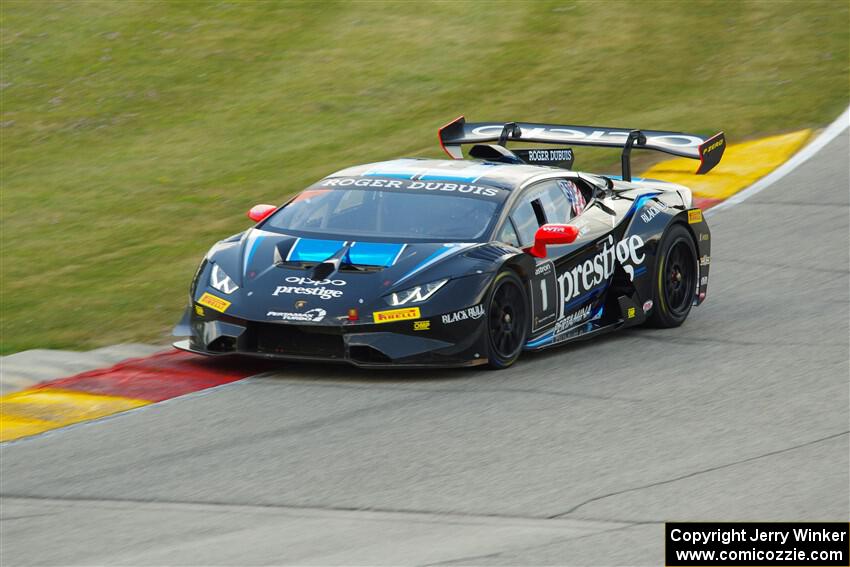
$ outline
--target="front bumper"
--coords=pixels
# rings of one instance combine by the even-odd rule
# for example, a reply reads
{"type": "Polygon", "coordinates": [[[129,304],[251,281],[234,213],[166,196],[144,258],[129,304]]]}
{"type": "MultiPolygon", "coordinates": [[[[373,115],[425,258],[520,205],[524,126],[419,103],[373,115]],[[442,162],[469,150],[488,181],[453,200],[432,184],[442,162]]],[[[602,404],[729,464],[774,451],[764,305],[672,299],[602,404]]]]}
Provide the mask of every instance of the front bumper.
{"type": "Polygon", "coordinates": [[[411,320],[388,324],[324,325],[305,325],[289,323],[241,320],[229,316],[213,319],[196,317],[190,314],[189,339],[173,343],[176,348],[199,354],[216,356],[229,355],[243,355],[274,359],[349,363],[359,367],[376,368],[399,367],[446,367],[473,366],[487,363],[487,346],[484,319],[444,325],[438,318],[427,321],[428,329],[416,330],[411,320]]]}

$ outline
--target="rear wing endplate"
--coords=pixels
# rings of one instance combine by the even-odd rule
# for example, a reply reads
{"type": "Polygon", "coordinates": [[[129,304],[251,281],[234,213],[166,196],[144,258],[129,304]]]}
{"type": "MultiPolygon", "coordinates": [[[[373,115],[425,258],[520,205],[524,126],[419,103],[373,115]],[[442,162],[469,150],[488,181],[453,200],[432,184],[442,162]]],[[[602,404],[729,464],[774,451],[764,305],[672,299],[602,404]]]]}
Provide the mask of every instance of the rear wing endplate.
{"type": "Polygon", "coordinates": [[[461,116],[439,129],[439,138],[441,146],[452,159],[463,159],[461,145],[496,141],[502,147],[509,141],[520,141],[533,143],[578,145],[622,148],[622,159],[623,179],[630,182],[631,176],[629,157],[632,148],[653,150],[701,161],[695,174],[705,174],[719,163],[726,146],[724,133],[720,132],[708,138],[688,133],[648,130],[633,130],[602,127],[562,125],[515,122],[505,123],[487,122],[469,123],[461,116]]]}

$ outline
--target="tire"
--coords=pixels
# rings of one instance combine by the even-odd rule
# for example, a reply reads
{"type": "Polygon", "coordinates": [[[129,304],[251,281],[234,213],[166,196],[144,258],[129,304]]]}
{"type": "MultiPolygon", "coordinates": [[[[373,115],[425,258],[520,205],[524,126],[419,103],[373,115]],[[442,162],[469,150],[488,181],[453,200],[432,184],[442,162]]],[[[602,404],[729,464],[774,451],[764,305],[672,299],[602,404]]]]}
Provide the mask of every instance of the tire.
{"type": "Polygon", "coordinates": [[[697,251],[691,233],[682,225],[677,223],[670,226],[662,237],[657,256],[653,287],[653,310],[648,320],[650,326],[661,328],[671,328],[680,326],[687,318],[693,305],[698,279],[697,251]]]}
{"type": "Polygon", "coordinates": [[[502,369],[511,366],[519,357],[527,340],[529,325],[529,313],[527,292],[520,278],[512,270],[502,270],[494,280],[486,301],[487,315],[486,320],[489,352],[488,364],[491,369],[502,369]]]}

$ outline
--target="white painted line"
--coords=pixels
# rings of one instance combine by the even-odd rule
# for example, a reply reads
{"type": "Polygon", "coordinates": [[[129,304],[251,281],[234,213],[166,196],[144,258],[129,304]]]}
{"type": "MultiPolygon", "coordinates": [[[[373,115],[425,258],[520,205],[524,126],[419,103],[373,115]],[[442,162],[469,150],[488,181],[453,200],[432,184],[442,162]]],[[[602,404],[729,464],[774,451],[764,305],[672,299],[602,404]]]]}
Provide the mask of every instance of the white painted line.
{"type": "Polygon", "coordinates": [[[850,127],[850,106],[812,142],[775,170],[763,178],[717,205],[704,212],[705,217],[711,217],[717,212],[734,206],[757,194],[784,177],[813,156],[834,139],[850,127]]]}

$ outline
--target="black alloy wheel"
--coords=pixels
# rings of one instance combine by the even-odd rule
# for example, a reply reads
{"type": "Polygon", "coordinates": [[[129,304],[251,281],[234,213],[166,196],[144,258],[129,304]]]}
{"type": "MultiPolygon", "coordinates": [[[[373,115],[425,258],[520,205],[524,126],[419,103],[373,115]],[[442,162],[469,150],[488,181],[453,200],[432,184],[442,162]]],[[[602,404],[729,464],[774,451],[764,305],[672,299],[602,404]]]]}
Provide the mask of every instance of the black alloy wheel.
{"type": "Polygon", "coordinates": [[[664,235],[659,248],[654,287],[654,299],[653,312],[648,321],[654,326],[664,328],[678,327],[685,321],[692,307],[696,293],[698,276],[697,253],[693,239],[689,231],[682,224],[673,224],[664,235]]]}
{"type": "Polygon", "coordinates": [[[526,341],[528,333],[528,303],[526,290],[518,276],[512,270],[505,270],[498,274],[492,286],[487,305],[487,322],[489,345],[489,355],[488,360],[490,367],[498,369],[505,368],[513,364],[518,358],[526,341]]]}

